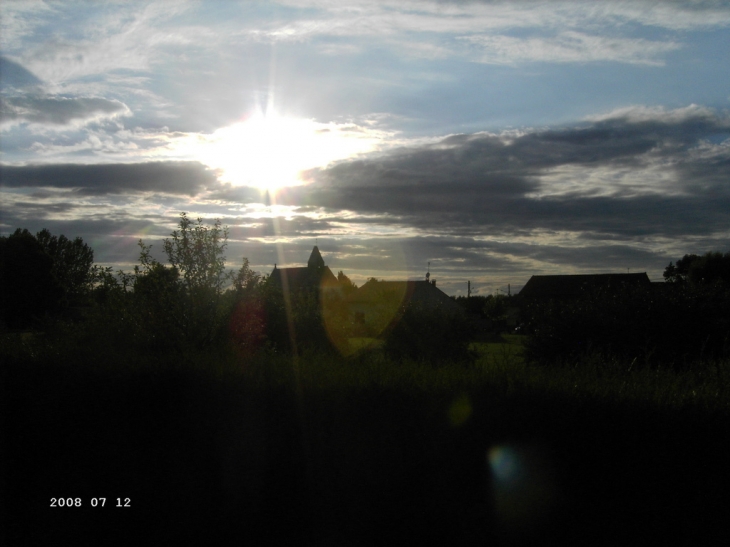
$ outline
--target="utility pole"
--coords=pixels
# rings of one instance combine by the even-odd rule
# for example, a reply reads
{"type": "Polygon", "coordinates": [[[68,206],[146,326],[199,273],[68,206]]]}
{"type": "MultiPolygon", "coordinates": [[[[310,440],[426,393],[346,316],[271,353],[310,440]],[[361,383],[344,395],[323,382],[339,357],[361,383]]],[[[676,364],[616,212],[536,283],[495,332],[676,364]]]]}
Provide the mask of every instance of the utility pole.
{"type": "Polygon", "coordinates": [[[467,297],[470,298],[471,294],[471,284],[469,280],[468,283],[468,293],[467,297]]]}

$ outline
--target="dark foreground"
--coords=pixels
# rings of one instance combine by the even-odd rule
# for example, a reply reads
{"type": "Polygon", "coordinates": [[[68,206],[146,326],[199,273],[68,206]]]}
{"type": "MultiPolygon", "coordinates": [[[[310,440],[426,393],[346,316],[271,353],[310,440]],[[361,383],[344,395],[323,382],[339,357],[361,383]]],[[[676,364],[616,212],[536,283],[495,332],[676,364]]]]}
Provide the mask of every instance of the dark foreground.
{"type": "Polygon", "coordinates": [[[730,424],[726,416],[690,409],[672,412],[551,396],[534,392],[483,387],[467,394],[372,387],[302,390],[292,386],[251,387],[244,377],[218,377],[194,371],[74,373],[67,368],[12,366],[2,370],[2,545],[136,545],[142,541],[164,545],[705,545],[730,544],[730,424]],[[82,507],[50,507],[53,498],[80,498],[82,507]],[[105,507],[91,507],[92,499],[106,498],[105,507]]]}

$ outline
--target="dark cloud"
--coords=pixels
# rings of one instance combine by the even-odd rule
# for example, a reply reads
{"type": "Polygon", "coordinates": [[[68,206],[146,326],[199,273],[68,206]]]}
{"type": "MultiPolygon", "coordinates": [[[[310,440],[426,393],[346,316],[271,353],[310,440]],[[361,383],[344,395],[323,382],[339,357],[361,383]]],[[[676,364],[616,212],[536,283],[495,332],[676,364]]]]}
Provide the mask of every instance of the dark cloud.
{"type": "Polygon", "coordinates": [[[128,107],[120,101],[93,97],[79,98],[36,96],[0,97],[0,118],[5,122],[25,122],[41,124],[64,126],[79,122],[84,123],[88,121],[112,117],[130,112],[128,107]]]}
{"type": "MultiPolygon", "coordinates": [[[[137,202],[139,192],[168,211],[187,210],[208,217],[220,216],[231,231],[227,256],[233,268],[246,255],[258,271],[269,273],[273,265],[304,264],[316,239],[332,271],[342,270],[361,283],[370,276],[388,278],[421,277],[430,261],[432,275],[449,294],[464,290],[468,278],[476,291],[504,290],[510,282],[514,293],[535,273],[647,271],[652,279],[660,281],[662,268],[685,253],[727,248],[726,233],[730,224],[730,154],[727,119],[702,109],[679,112],[630,113],[573,127],[499,135],[484,134],[454,135],[436,143],[397,150],[308,172],[309,184],[281,190],[268,198],[257,189],[218,184],[214,173],[198,163],[173,162],[119,165],[0,166],[0,179],[16,201],[3,214],[3,228],[16,225],[36,231],[44,227],[71,237],[79,234],[97,250],[97,261],[130,266],[138,257],[137,239],[142,238],[161,253],[160,239],[168,236],[177,221],[176,215],[142,218],[121,201],[137,202]],[[98,211],[73,204],[73,195],[84,194],[125,194],[112,199],[116,204],[98,211]],[[276,208],[240,208],[241,203],[268,203],[291,205],[288,218],[269,218],[276,208]],[[629,174],[639,187],[615,185],[613,173],[629,174]],[[185,208],[185,195],[197,196],[195,205],[185,208]],[[259,219],[245,213],[262,209],[259,219]],[[76,214],[81,220],[58,220],[76,214]],[[642,188],[641,173],[649,177],[642,188]],[[560,173],[572,178],[565,184],[560,173]]],[[[107,204],[109,197],[83,201],[107,204]]]]}
{"type": "Polygon", "coordinates": [[[697,152],[708,139],[728,136],[729,119],[702,108],[677,112],[630,113],[574,127],[509,135],[472,134],[450,136],[437,143],[414,148],[396,150],[381,156],[340,163],[329,168],[307,172],[310,185],[288,189],[277,198],[280,203],[395,215],[401,222],[432,231],[463,235],[529,233],[538,230],[589,231],[610,236],[706,234],[725,229],[730,221],[730,148],[718,146],[707,159],[697,152]],[[597,169],[648,172],[655,166],[676,178],[676,188],[656,187],[630,193],[620,186],[611,187],[611,177],[605,178],[607,186],[578,180],[570,192],[551,191],[551,169],[571,168],[587,177],[597,169]]]}
{"type": "MultiPolygon", "coordinates": [[[[43,219],[49,216],[70,212],[78,209],[77,204],[70,202],[61,202],[45,203],[17,201],[12,206],[21,213],[14,218],[33,219],[43,219]]],[[[0,218],[7,219],[8,215],[6,211],[0,210],[0,218]]]]}
{"type": "Polygon", "coordinates": [[[94,165],[64,164],[14,166],[0,165],[0,179],[2,186],[14,188],[25,187],[39,187],[72,188],[85,195],[122,194],[146,192],[157,192],[180,195],[194,196],[206,188],[217,186],[216,172],[198,162],[176,161],[126,164],[100,164],[94,165]]]}

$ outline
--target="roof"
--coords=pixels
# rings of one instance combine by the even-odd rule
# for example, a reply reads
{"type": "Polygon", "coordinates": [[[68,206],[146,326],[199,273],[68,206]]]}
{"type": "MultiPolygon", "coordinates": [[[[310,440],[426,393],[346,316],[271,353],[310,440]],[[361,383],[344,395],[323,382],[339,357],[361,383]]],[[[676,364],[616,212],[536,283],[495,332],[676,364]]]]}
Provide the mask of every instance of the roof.
{"type": "Polygon", "coordinates": [[[308,263],[308,267],[313,268],[321,268],[325,267],[324,259],[323,259],[319,250],[317,246],[315,245],[309,258],[308,263]]]}
{"type": "Polygon", "coordinates": [[[314,269],[307,267],[274,268],[270,276],[270,280],[290,290],[295,290],[306,287],[337,284],[337,279],[327,265],[322,268],[314,269]]]}
{"type": "Polygon", "coordinates": [[[308,261],[308,266],[302,267],[276,268],[276,264],[270,276],[271,282],[277,283],[285,289],[290,291],[308,287],[337,286],[337,279],[328,266],[326,266],[319,250],[317,246],[314,247],[308,261]]]}
{"type": "Polygon", "coordinates": [[[625,284],[652,286],[647,274],[643,273],[567,275],[533,275],[520,292],[520,296],[532,298],[562,298],[579,296],[582,290],[611,286],[617,286],[625,284]]]}
{"type": "Polygon", "coordinates": [[[425,281],[380,281],[371,279],[352,294],[349,300],[353,303],[371,304],[381,300],[389,300],[400,299],[401,304],[405,305],[409,303],[419,304],[428,308],[440,307],[443,309],[461,312],[461,308],[448,296],[431,282],[425,281]]]}

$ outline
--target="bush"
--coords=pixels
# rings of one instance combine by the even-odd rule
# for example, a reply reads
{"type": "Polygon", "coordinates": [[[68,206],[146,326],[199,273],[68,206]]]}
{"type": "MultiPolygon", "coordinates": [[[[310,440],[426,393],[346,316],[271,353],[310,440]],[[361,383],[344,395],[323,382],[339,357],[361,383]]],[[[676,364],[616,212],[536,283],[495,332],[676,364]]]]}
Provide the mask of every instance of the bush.
{"type": "Polygon", "coordinates": [[[403,309],[400,318],[386,334],[384,348],[385,352],[394,359],[408,359],[436,364],[443,364],[467,359],[471,357],[468,347],[473,337],[473,333],[465,314],[455,313],[439,308],[433,308],[411,303],[403,309]]]}
{"type": "Polygon", "coordinates": [[[250,270],[246,258],[241,269],[236,275],[226,270],[224,253],[227,242],[227,230],[216,220],[212,227],[204,226],[201,218],[193,222],[182,212],[177,229],[162,243],[169,265],[155,260],[151,254],[151,246],[139,241],[140,250],[139,263],[130,274],[120,271],[116,277],[109,269],[96,271],[96,286],[92,292],[96,306],[87,312],[89,320],[98,323],[99,336],[118,338],[123,335],[126,345],[141,351],[166,352],[173,351],[177,356],[196,349],[209,349],[214,346],[223,347],[226,339],[232,336],[235,342],[249,347],[251,334],[244,334],[248,320],[242,316],[244,303],[252,300],[258,291],[259,276],[250,270]],[[226,286],[232,279],[233,287],[228,291],[226,286]],[[231,318],[235,309],[237,317],[231,318]]]}
{"type": "Polygon", "coordinates": [[[560,361],[578,360],[587,354],[595,353],[649,367],[670,366],[676,369],[684,368],[701,359],[719,359],[727,356],[730,327],[730,295],[727,290],[719,286],[692,287],[687,285],[667,285],[660,287],[627,287],[587,291],[576,300],[533,303],[527,310],[528,337],[525,356],[529,361],[544,364],[560,361]]]}
{"type": "Polygon", "coordinates": [[[263,285],[261,293],[263,299],[266,339],[275,350],[284,352],[307,351],[333,352],[335,348],[325,325],[321,299],[318,289],[314,288],[310,289],[304,288],[292,291],[285,297],[281,287],[274,283],[268,282],[263,285]]]}

